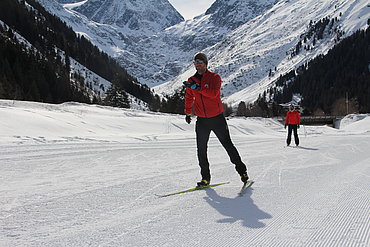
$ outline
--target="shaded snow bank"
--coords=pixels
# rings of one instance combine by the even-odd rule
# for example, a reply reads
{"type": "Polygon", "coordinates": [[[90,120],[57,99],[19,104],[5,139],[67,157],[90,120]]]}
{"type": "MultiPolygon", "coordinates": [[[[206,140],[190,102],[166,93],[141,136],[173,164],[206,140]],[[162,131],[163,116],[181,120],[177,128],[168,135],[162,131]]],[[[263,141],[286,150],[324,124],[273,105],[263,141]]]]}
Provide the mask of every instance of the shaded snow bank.
{"type": "MultiPolygon", "coordinates": [[[[115,141],[164,139],[180,137],[194,138],[194,128],[195,116],[191,125],[186,124],[183,115],[167,114],[128,109],[116,108],[105,106],[93,105],[71,102],[60,104],[48,104],[33,102],[0,100],[1,126],[0,130],[1,142],[8,142],[24,140],[43,141],[77,141],[86,139],[97,140],[115,141]]],[[[251,136],[280,137],[286,134],[282,124],[273,119],[263,118],[247,118],[235,117],[228,120],[231,133],[237,136],[251,136]]],[[[361,114],[359,115],[348,115],[340,122],[340,131],[326,126],[303,126],[300,131],[302,135],[337,134],[347,131],[366,132],[370,130],[370,114],[361,114]]]]}
{"type": "Polygon", "coordinates": [[[370,129],[370,114],[351,114],[346,116],[341,120],[340,124],[339,129],[341,129],[349,131],[359,131],[357,132],[365,131],[369,131],[370,129]]]}

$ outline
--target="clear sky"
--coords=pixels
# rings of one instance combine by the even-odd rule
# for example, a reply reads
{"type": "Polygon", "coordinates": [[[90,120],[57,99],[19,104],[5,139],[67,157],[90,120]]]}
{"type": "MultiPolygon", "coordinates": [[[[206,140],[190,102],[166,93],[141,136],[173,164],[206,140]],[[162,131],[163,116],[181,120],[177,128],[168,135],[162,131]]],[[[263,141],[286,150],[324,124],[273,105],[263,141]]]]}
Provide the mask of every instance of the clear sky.
{"type": "Polygon", "coordinates": [[[169,1],[185,19],[190,19],[203,13],[216,1],[214,0],[169,0],[169,1]]]}

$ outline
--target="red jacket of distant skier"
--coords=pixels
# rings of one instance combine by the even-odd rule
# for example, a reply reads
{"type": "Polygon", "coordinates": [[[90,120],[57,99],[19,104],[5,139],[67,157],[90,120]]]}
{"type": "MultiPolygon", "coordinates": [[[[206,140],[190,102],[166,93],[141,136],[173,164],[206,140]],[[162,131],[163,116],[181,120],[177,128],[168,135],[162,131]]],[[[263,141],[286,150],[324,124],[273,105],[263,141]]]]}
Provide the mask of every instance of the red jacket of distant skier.
{"type": "Polygon", "coordinates": [[[286,115],[285,124],[292,124],[299,125],[300,123],[300,115],[298,111],[292,110],[294,111],[288,111],[286,115]]]}
{"type": "Polygon", "coordinates": [[[223,112],[223,108],[221,99],[220,95],[221,85],[221,77],[216,73],[207,70],[202,76],[201,80],[193,76],[188,79],[189,82],[194,82],[200,84],[200,90],[186,88],[185,105],[184,110],[185,114],[191,114],[193,105],[194,105],[194,112],[196,116],[201,117],[208,118],[216,116],[223,112]]]}

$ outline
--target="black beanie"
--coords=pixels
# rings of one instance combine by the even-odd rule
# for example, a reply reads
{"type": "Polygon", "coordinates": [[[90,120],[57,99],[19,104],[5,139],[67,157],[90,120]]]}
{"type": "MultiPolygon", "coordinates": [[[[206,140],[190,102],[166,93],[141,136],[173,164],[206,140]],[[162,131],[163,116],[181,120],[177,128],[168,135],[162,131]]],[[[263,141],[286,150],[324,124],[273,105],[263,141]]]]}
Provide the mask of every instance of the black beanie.
{"type": "Polygon", "coordinates": [[[206,55],[207,54],[201,53],[197,53],[194,58],[194,60],[198,59],[203,61],[206,63],[204,64],[208,64],[208,59],[206,55]]]}

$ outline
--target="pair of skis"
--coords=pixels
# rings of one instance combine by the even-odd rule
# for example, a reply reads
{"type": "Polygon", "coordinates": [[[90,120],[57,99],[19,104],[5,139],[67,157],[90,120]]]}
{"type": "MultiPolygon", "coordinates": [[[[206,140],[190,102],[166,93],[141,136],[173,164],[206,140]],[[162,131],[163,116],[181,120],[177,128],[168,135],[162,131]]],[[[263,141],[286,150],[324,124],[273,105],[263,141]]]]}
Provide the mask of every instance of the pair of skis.
{"type": "MultiPolygon", "coordinates": [[[[204,189],[218,186],[226,184],[230,183],[229,182],[225,182],[223,183],[213,184],[206,186],[197,187],[182,191],[171,193],[162,195],[158,195],[156,196],[163,197],[167,197],[169,196],[181,194],[195,191],[204,189]]],[[[238,194],[240,196],[242,196],[247,190],[254,182],[255,181],[250,180],[245,183],[238,194]]]]}

